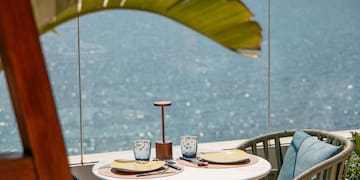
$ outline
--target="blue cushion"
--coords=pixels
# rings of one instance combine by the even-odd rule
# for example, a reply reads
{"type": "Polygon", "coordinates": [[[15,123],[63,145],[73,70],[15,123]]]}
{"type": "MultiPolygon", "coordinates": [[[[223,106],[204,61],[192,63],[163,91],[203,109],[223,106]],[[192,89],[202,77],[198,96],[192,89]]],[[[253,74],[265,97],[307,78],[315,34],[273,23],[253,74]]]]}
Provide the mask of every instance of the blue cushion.
{"type": "Polygon", "coordinates": [[[323,142],[319,140],[315,137],[313,137],[302,131],[297,131],[294,135],[292,140],[285,155],[284,159],[283,164],[279,173],[278,180],[289,180],[296,176],[302,172],[321,162],[322,161],[327,159],[336,154],[342,150],[342,146],[336,146],[323,142]]]}

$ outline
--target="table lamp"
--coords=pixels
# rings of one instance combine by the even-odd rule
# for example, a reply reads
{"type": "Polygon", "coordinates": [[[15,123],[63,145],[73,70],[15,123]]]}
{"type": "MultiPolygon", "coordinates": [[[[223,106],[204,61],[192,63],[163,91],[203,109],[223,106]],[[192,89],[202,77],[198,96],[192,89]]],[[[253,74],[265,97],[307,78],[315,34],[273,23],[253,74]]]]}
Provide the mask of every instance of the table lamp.
{"type": "Polygon", "coordinates": [[[171,104],[171,102],[165,101],[161,101],[157,102],[154,102],[154,106],[159,106],[161,107],[162,117],[162,140],[156,142],[156,158],[162,160],[168,160],[172,159],[172,142],[170,141],[166,141],[165,136],[165,130],[164,111],[164,107],[166,106],[170,106],[171,104]]]}

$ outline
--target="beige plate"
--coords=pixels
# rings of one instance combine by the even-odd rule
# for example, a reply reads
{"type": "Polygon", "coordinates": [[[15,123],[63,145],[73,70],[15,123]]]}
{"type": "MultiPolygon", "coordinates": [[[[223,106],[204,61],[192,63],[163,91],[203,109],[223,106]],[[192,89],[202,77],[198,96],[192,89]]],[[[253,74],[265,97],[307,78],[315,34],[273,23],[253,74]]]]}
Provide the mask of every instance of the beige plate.
{"type": "Polygon", "coordinates": [[[241,150],[237,150],[226,150],[218,152],[199,153],[198,155],[200,158],[205,160],[209,162],[216,163],[223,163],[221,164],[230,163],[237,163],[249,160],[249,157],[247,153],[241,150]]]}
{"type": "Polygon", "coordinates": [[[125,172],[135,173],[146,172],[155,170],[159,169],[165,165],[165,162],[163,161],[150,161],[143,164],[135,162],[137,161],[131,162],[126,162],[116,161],[114,160],[111,164],[111,168],[112,168],[118,171],[125,172]]]}

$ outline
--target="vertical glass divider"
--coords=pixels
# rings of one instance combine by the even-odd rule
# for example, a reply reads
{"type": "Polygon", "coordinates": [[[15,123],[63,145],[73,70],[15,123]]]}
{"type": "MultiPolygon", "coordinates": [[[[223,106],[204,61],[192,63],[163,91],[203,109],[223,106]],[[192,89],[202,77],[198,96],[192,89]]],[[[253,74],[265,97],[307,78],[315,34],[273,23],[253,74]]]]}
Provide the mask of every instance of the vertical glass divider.
{"type": "Polygon", "coordinates": [[[82,91],[81,74],[81,69],[80,52],[80,27],[79,16],[77,16],[77,46],[78,60],[77,58],[78,64],[78,76],[79,94],[79,114],[80,132],[80,162],[82,166],[84,162],[83,159],[83,134],[82,109],[82,91]]]}
{"type": "Polygon", "coordinates": [[[267,97],[268,95],[267,102],[267,131],[270,132],[271,132],[271,119],[270,121],[271,115],[271,100],[270,93],[271,83],[270,74],[271,76],[270,69],[270,64],[271,47],[270,43],[271,38],[270,29],[271,22],[269,21],[271,20],[270,13],[271,9],[270,8],[270,0],[267,0],[267,33],[268,37],[267,52],[267,56],[268,64],[267,69],[268,73],[267,82],[267,97]]]}

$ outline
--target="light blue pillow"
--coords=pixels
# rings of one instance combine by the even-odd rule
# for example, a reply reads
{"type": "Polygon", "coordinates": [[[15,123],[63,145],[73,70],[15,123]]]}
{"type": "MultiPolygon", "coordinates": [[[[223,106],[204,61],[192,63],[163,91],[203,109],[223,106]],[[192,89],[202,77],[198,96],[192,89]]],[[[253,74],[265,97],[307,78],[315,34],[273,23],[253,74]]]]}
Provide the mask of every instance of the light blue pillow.
{"type": "Polygon", "coordinates": [[[342,146],[336,146],[323,142],[319,140],[315,137],[313,137],[302,131],[297,131],[294,135],[292,140],[286,153],[282,167],[279,173],[278,180],[289,180],[296,176],[302,172],[319,163],[324,160],[325,160],[338,153],[342,150],[342,146]]]}

